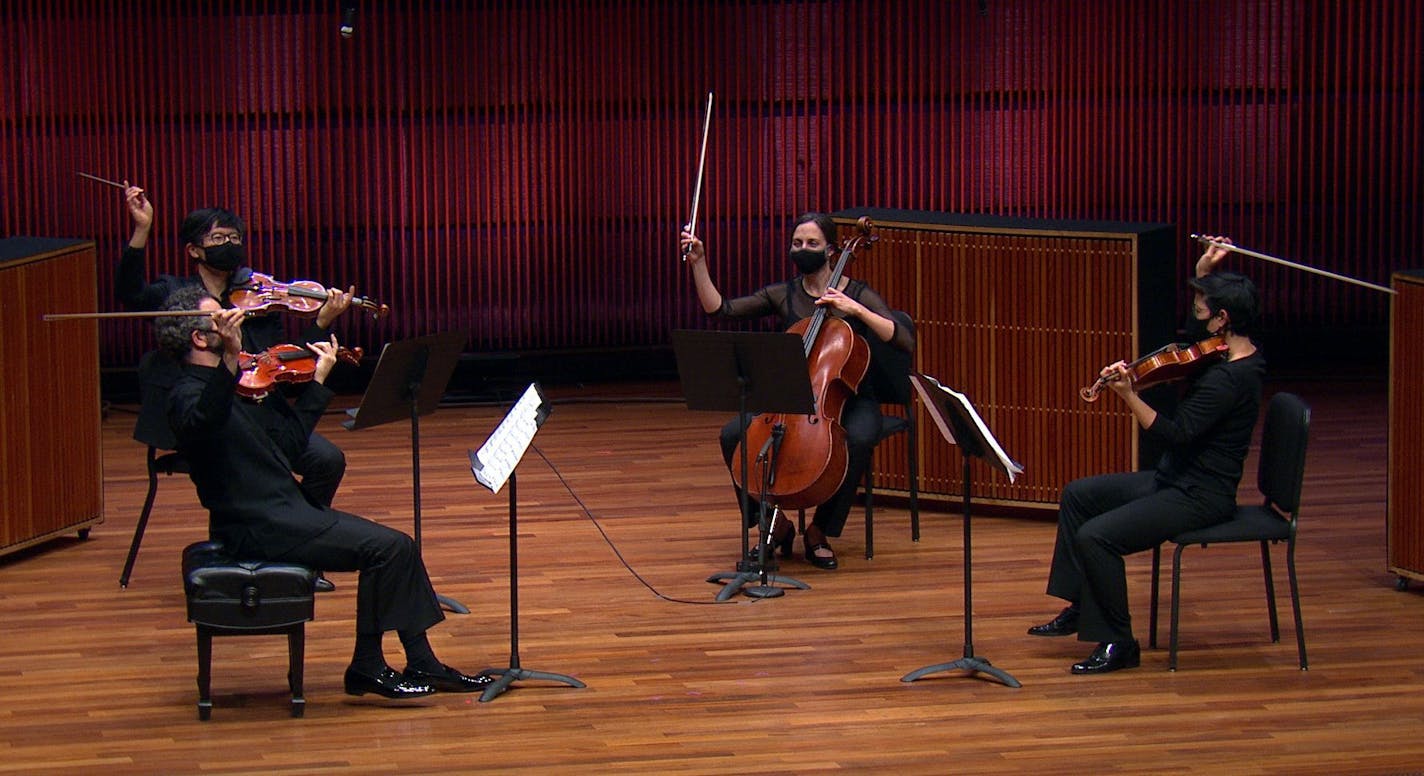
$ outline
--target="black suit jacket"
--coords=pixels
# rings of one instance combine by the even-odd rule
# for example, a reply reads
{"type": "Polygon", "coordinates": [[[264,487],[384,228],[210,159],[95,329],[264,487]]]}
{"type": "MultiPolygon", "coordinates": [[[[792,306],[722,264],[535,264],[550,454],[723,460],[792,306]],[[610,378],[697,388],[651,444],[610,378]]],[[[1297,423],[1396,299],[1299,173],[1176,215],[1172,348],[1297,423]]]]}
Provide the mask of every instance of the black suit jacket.
{"type": "Polygon", "coordinates": [[[273,393],[260,402],[235,396],[236,377],[224,367],[206,367],[184,364],[168,396],[168,417],[178,448],[190,459],[191,475],[201,502],[210,512],[210,536],[224,543],[235,555],[275,559],[336,523],[335,513],[310,503],[292,473],[291,462],[303,451],[319,418],[333,394],[326,386],[313,382],[302,385],[294,404],[273,393]]]}

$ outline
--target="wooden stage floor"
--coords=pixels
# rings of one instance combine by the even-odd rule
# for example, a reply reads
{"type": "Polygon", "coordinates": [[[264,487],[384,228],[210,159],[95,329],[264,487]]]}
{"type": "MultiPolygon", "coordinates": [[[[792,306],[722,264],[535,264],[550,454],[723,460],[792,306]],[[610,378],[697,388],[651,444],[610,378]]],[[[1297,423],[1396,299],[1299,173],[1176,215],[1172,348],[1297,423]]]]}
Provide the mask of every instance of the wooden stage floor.
{"type": "MultiPolygon", "coordinates": [[[[340,681],[352,647],[355,576],[334,573],[338,591],[321,596],[307,634],[305,719],[288,717],[283,638],[257,637],[216,641],[212,721],[196,720],[194,629],[185,621],[178,564],[181,547],[205,536],[206,519],[185,479],[165,479],[130,588],[116,584],[145,490],[142,449],[128,438],[133,415],[114,411],[104,423],[106,519],[87,540],[63,539],[0,561],[0,773],[602,772],[677,773],[874,772],[897,773],[1402,773],[1424,767],[1424,603],[1418,588],[1397,592],[1385,558],[1385,385],[1369,381],[1292,383],[1315,408],[1298,557],[1311,670],[1298,670],[1281,547],[1275,552],[1283,641],[1269,643],[1257,553],[1250,546],[1187,550],[1179,672],[1166,671],[1166,649],[1145,651],[1142,668],[1101,677],[1072,677],[1067,667],[1090,650],[1074,640],[1031,639],[1023,630],[1058,611],[1043,590],[1055,527],[1048,519],[976,518],[974,650],[1023,682],[1019,690],[956,671],[905,684],[899,677],[916,668],[961,657],[964,650],[961,521],[950,509],[927,510],[920,543],[910,542],[905,510],[891,506],[877,512],[876,558],[865,561],[858,512],[837,544],[843,568],[827,574],[796,560],[783,569],[813,586],[778,599],[717,604],[707,575],[730,568],[738,552],[734,513],[715,444],[722,416],[688,411],[678,402],[561,401],[545,426],[518,472],[520,531],[520,657],[524,668],[576,675],[584,690],[531,680],[487,704],[472,696],[438,695],[404,705],[345,696],[340,681]]],[[[434,628],[431,640],[442,659],[467,671],[510,664],[507,499],[475,486],[465,458],[503,415],[500,407],[444,408],[421,423],[425,553],[438,590],[473,609],[434,628]]],[[[411,499],[408,425],[344,432],[333,414],[321,426],[349,455],[338,506],[409,531],[411,499]]],[[[1128,559],[1139,637],[1146,638],[1149,553],[1128,559]]],[[[393,637],[386,652],[397,669],[403,664],[393,637]]]]}

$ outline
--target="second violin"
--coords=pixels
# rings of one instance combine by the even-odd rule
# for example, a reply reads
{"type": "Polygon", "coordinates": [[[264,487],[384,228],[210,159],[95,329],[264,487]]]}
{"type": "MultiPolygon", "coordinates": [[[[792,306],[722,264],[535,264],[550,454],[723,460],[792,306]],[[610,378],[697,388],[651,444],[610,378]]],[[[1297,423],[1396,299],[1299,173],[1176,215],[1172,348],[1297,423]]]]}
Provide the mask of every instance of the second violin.
{"type": "MultiPolygon", "coordinates": [[[[1219,335],[1191,344],[1172,343],[1128,364],[1127,369],[1128,377],[1136,390],[1189,377],[1218,358],[1226,355],[1229,349],[1226,336],[1219,335]]],[[[1093,402],[1104,387],[1115,378],[1100,376],[1095,382],[1079,390],[1080,398],[1087,402],[1093,402]]]]}
{"type": "MultiPolygon", "coordinates": [[[[236,393],[249,398],[259,399],[267,395],[277,383],[298,383],[311,381],[314,377],[317,361],[317,355],[307,348],[292,344],[275,345],[257,354],[241,353],[239,360],[239,380],[236,393]]],[[[339,347],[336,352],[337,359],[353,365],[358,365],[363,355],[361,348],[339,347]]]]}
{"type": "MultiPolygon", "coordinates": [[[[229,295],[229,300],[233,306],[249,310],[285,310],[297,315],[316,315],[328,297],[328,289],[313,281],[301,280],[284,283],[275,280],[269,275],[253,272],[248,283],[232,290],[229,295]]],[[[352,305],[367,310],[377,321],[390,313],[388,306],[363,297],[352,297],[352,305]]]]}

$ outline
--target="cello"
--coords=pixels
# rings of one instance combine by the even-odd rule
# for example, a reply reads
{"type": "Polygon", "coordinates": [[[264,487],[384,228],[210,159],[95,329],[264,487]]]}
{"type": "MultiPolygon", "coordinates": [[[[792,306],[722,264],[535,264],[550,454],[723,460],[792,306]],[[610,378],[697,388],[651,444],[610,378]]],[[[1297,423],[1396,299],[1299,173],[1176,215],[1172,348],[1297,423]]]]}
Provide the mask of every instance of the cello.
{"type": "MultiPolygon", "coordinates": [[[[814,401],[813,415],[762,414],[753,418],[748,425],[744,442],[748,451],[770,450],[767,455],[753,455],[748,478],[759,486],[750,488],[741,481],[739,466],[731,471],[735,483],[749,493],[762,494],[765,500],[784,509],[812,508],[828,501],[843,484],[849,461],[845,432],[839,421],[846,402],[855,394],[869,367],[870,351],[866,341],[854,333],[847,321],[829,315],[826,308],[819,305],[813,315],[792,325],[787,331],[802,336],[814,401]]],[[[869,248],[874,240],[870,218],[862,217],[858,222],[858,234],[848,240],[841,251],[827,286],[838,287],[845,269],[858,249],[869,248]]]]}

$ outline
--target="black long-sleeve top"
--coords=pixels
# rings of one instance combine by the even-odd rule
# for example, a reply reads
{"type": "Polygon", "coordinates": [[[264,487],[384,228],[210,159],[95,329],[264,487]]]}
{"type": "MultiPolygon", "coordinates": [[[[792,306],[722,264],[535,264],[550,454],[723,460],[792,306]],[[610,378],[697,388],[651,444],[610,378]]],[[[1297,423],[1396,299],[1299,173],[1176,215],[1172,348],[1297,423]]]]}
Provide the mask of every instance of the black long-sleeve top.
{"type": "Polygon", "coordinates": [[[295,403],[273,394],[258,402],[235,395],[237,377],[224,368],[183,364],[179,378],[168,394],[167,416],[179,448],[192,464],[190,473],[202,505],[210,511],[210,534],[240,556],[249,552],[253,557],[276,558],[334,524],[335,514],[308,501],[292,472],[291,464],[302,452],[333,393],[315,381],[299,385],[295,403]]]}
{"type": "Polygon", "coordinates": [[[1157,464],[1158,480],[1191,492],[1196,489],[1234,499],[1243,473],[1245,460],[1259,413],[1266,362],[1259,350],[1248,357],[1212,364],[1191,383],[1175,412],[1170,416],[1160,413],[1146,432],[1164,442],[1168,449],[1157,464]]]}

